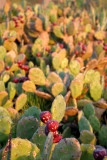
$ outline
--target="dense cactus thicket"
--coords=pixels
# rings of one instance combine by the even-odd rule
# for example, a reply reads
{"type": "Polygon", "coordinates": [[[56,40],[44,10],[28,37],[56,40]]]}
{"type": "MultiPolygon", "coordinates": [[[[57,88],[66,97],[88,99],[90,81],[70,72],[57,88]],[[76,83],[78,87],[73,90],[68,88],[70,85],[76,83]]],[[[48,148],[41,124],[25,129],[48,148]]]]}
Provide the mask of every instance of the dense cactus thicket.
{"type": "Polygon", "coordinates": [[[89,5],[84,4],[80,1],[60,1],[60,3],[55,3],[51,1],[46,5],[42,4],[29,5],[25,0],[23,0],[21,4],[19,5],[15,3],[12,4],[7,1],[6,5],[0,12],[0,85],[0,160],[73,160],[107,160],[107,77],[107,29],[106,10],[101,8],[100,4],[98,8],[95,3],[90,1],[89,5]]]}

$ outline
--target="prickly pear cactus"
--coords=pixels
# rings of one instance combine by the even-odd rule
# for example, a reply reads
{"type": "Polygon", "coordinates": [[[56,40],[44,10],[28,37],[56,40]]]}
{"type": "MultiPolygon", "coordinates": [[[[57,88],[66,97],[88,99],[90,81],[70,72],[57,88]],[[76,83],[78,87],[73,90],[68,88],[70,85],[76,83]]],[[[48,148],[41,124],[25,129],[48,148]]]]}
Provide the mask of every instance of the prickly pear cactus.
{"type": "Polygon", "coordinates": [[[79,79],[75,79],[71,81],[70,87],[71,93],[73,98],[76,98],[81,95],[83,88],[83,81],[82,81],[79,79]]]}
{"type": "Polygon", "coordinates": [[[5,91],[5,85],[3,81],[0,81],[0,92],[3,91],[5,91]]]}
{"type": "Polygon", "coordinates": [[[69,36],[76,34],[75,33],[75,26],[73,22],[71,21],[68,25],[67,32],[69,36]]]}
{"type": "Polygon", "coordinates": [[[93,101],[98,101],[101,97],[103,89],[102,86],[99,81],[93,81],[90,85],[90,91],[91,97],[95,100],[93,101]]]}
{"type": "Polygon", "coordinates": [[[38,68],[31,68],[29,72],[29,79],[35,83],[33,84],[40,85],[45,85],[45,76],[42,70],[38,68]]]}
{"type": "Polygon", "coordinates": [[[93,130],[88,120],[83,116],[82,116],[79,121],[78,123],[79,127],[79,131],[81,132],[83,130],[87,130],[91,132],[93,132],[93,130]]]}
{"type": "Polygon", "coordinates": [[[63,35],[59,26],[54,26],[53,28],[53,32],[55,35],[57,37],[61,39],[63,38],[63,35]]]}
{"type": "Polygon", "coordinates": [[[95,111],[94,106],[90,103],[89,103],[85,105],[83,109],[84,114],[87,119],[92,115],[95,115],[95,111]]]}
{"type": "Polygon", "coordinates": [[[37,146],[40,150],[40,151],[42,155],[45,143],[47,137],[45,133],[45,125],[42,125],[42,127],[41,125],[33,135],[31,139],[31,142],[37,145],[37,146]]]}
{"type": "Polygon", "coordinates": [[[16,84],[15,83],[9,82],[8,85],[8,89],[9,99],[12,100],[13,100],[16,94],[16,84]]]}
{"type": "Polygon", "coordinates": [[[17,136],[24,139],[28,138],[26,139],[31,139],[32,135],[33,137],[34,131],[35,133],[38,127],[39,127],[40,123],[37,118],[36,118],[32,116],[27,116],[29,117],[24,117],[18,122],[17,129],[17,136]]]}
{"type": "Polygon", "coordinates": [[[62,139],[55,147],[52,154],[51,160],[59,160],[59,156],[61,160],[66,160],[64,159],[71,160],[80,160],[81,154],[81,150],[79,142],[74,138],[64,138],[66,139],[62,139]]]}
{"type": "Polygon", "coordinates": [[[2,106],[7,102],[8,98],[8,93],[5,91],[1,91],[0,94],[0,106],[2,106]]]}
{"type": "Polygon", "coordinates": [[[94,134],[87,130],[82,130],[80,134],[80,139],[83,144],[88,144],[95,145],[96,143],[96,138],[94,134]]]}
{"type": "Polygon", "coordinates": [[[94,115],[90,115],[88,120],[89,120],[90,123],[93,129],[93,131],[98,132],[100,129],[100,122],[98,118],[94,115]]]}
{"type": "Polygon", "coordinates": [[[49,159],[51,153],[53,141],[53,134],[54,133],[50,132],[47,137],[44,147],[43,154],[42,153],[43,160],[48,159],[49,159]]]}
{"type": "Polygon", "coordinates": [[[65,113],[66,105],[64,98],[62,95],[58,95],[54,100],[52,104],[51,110],[52,118],[53,119],[58,121],[59,123],[63,118],[65,113]]]}
{"type": "Polygon", "coordinates": [[[29,107],[27,110],[25,110],[22,116],[20,117],[22,118],[30,116],[33,116],[39,120],[40,120],[40,115],[41,111],[38,107],[34,106],[29,107]]]}
{"type": "Polygon", "coordinates": [[[25,81],[22,86],[23,90],[27,92],[33,92],[34,93],[36,89],[36,88],[35,84],[31,81],[27,80],[29,81],[25,81]]]}
{"type": "Polygon", "coordinates": [[[0,118],[0,142],[6,141],[7,140],[10,133],[11,126],[12,122],[9,116],[7,116],[1,115],[0,118]]]}
{"type": "MultiPolygon", "coordinates": [[[[39,149],[36,145],[36,144],[31,143],[29,140],[25,140],[20,138],[14,138],[13,140],[12,138],[11,145],[11,159],[14,160],[18,159],[23,160],[23,159],[26,160],[30,159],[35,160],[35,159],[37,160],[41,160],[40,150],[39,149]]],[[[7,156],[8,152],[7,151],[6,158],[5,156],[4,160],[7,160],[7,156]]]]}
{"type": "Polygon", "coordinates": [[[17,98],[16,102],[15,109],[18,111],[22,109],[26,103],[27,101],[27,95],[23,93],[17,98]]]}
{"type": "Polygon", "coordinates": [[[67,90],[64,84],[62,83],[56,83],[52,86],[51,91],[52,93],[54,97],[55,97],[60,94],[64,96],[65,96],[65,95],[67,91],[67,90]]]}
{"type": "Polygon", "coordinates": [[[11,100],[7,100],[7,102],[2,106],[6,109],[7,109],[11,107],[13,107],[13,102],[11,100]]]}
{"type": "Polygon", "coordinates": [[[4,59],[6,55],[6,50],[4,46],[0,46],[0,60],[4,60],[4,59]]]}
{"type": "Polygon", "coordinates": [[[78,61],[74,60],[72,60],[69,64],[69,68],[72,74],[75,75],[75,76],[79,74],[80,70],[80,63],[78,61]]]}
{"type": "Polygon", "coordinates": [[[9,116],[9,114],[7,110],[5,108],[1,107],[0,108],[0,116],[9,116]]]}
{"type": "Polygon", "coordinates": [[[84,82],[86,83],[90,83],[96,80],[96,78],[99,82],[100,80],[100,73],[97,71],[93,71],[95,70],[91,69],[89,70],[85,73],[85,77],[84,82]]]}
{"type": "Polygon", "coordinates": [[[68,65],[68,59],[66,58],[64,58],[61,63],[61,68],[63,69],[67,67],[68,65]]]}
{"type": "Polygon", "coordinates": [[[87,160],[85,159],[90,160],[94,160],[93,153],[94,149],[95,151],[95,146],[90,144],[81,144],[81,149],[82,153],[81,158],[80,160],[87,160]]]}
{"type": "Polygon", "coordinates": [[[99,138],[99,143],[103,146],[107,148],[107,126],[103,125],[101,128],[101,130],[99,131],[98,140],[99,138]]]}
{"type": "Polygon", "coordinates": [[[95,48],[95,50],[98,56],[100,55],[100,54],[103,50],[103,46],[100,44],[98,44],[95,48]]]}
{"type": "Polygon", "coordinates": [[[55,70],[58,70],[60,66],[60,62],[59,57],[60,56],[56,55],[52,58],[52,65],[55,70]]]}
{"type": "Polygon", "coordinates": [[[62,80],[59,75],[54,72],[51,72],[48,76],[46,80],[49,86],[57,82],[61,83],[62,81],[62,80]]]}

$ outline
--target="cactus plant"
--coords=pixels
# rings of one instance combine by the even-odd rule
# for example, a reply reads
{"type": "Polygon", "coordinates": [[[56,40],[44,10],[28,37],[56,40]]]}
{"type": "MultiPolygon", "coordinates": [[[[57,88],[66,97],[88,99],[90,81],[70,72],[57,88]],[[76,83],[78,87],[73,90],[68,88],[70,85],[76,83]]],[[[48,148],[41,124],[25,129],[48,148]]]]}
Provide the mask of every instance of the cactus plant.
{"type": "Polygon", "coordinates": [[[23,93],[17,98],[16,102],[15,109],[18,111],[22,109],[26,103],[27,101],[27,95],[23,93]]]}
{"type": "Polygon", "coordinates": [[[100,131],[99,132],[98,138],[101,145],[107,148],[107,133],[106,135],[107,131],[107,126],[103,125],[105,126],[102,126],[100,131]]]}
{"type": "Polygon", "coordinates": [[[11,126],[12,122],[9,116],[7,116],[1,115],[0,118],[0,142],[7,141],[8,137],[10,133],[11,126]]]}
{"type": "Polygon", "coordinates": [[[87,160],[85,159],[90,160],[94,160],[93,153],[93,152],[95,148],[95,146],[90,144],[81,144],[81,149],[82,153],[81,158],[80,160],[87,160]]]}
{"type": "Polygon", "coordinates": [[[80,160],[81,154],[81,150],[79,142],[74,138],[64,138],[66,139],[62,139],[55,147],[52,154],[51,160],[59,160],[59,156],[61,159],[62,160],[66,159],[69,160],[80,160]]]}
{"type": "MultiPolygon", "coordinates": [[[[12,143],[11,148],[11,158],[12,160],[19,159],[23,159],[28,160],[28,158],[34,160],[35,160],[36,157],[37,160],[41,160],[40,150],[39,149],[36,145],[32,143],[28,140],[26,140],[19,138],[15,138],[11,140],[11,145],[12,143]]],[[[7,159],[7,157],[8,151],[4,159],[5,160],[7,159]]]]}
{"type": "Polygon", "coordinates": [[[5,108],[1,107],[0,108],[0,116],[9,116],[9,114],[7,110],[5,108]]]}
{"type": "Polygon", "coordinates": [[[45,76],[42,70],[38,68],[31,68],[29,72],[29,79],[35,83],[37,85],[45,85],[45,76]]]}
{"type": "Polygon", "coordinates": [[[91,132],[93,132],[93,130],[88,120],[83,116],[82,116],[79,121],[78,123],[79,127],[79,131],[81,132],[83,130],[87,130],[91,132]]]}
{"type": "Polygon", "coordinates": [[[60,94],[64,96],[65,96],[65,95],[67,91],[67,90],[64,84],[62,83],[56,83],[52,86],[51,91],[52,93],[54,97],[55,97],[60,94]]]}
{"type": "Polygon", "coordinates": [[[16,94],[16,84],[15,83],[9,82],[8,85],[8,89],[9,99],[12,100],[13,100],[16,94]]]}
{"type": "Polygon", "coordinates": [[[53,32],[55,35],[57,37],[61,39],[63,38],[63,35],[59,26],[54,26],[53,28],[53,32]]]}
{"type": "Polygon", "coordinates": [[[64,116],[66,107],[66,104],[63,96],[62,95],[58,95],[54,100],[52,104],[51,110],[52,118],[53,119],[58,121],[59,123],[61,121],[64,116]]]}
{"type": "Polygon", "coordinates": [[[0,106],[2,106],[7,102],[8,98],[8,93],[5,91],[1,91],[0,94],[0,106]]]}
{"type": "Polygon", "coordinates": [[[93,129],[93,131],[98,132],[100,129],[100,122],[96,116],[94,115],[90,115],[89,117],[89,121],[93,129]]]}
{"type": "Polygon", "coordinates": [[[31,81],[27,80],[29,81],[25,81],[22,86],[23,90],[27,92],[33,92],[34,93],[36,89],[36,88],[35,84],[31,81]]]}
{"type": "Polygon", "coordinates": [[[28,138],[26,139],[31,139],[32,135],[33,137],[34,131],[35,133],[40,124],[37,118],[36,118],[32,116],[27,116],[29,117],[24,117],[20,119],[17,125],[17,136],[24,139],[28,138]]]}
{"type": "Polygon", "coordinates": [[[31,142],[37,145],[37,146],[40,150],[40,151],[42,155],[45,143],[47,137],[45,133],[45,125],[42,125],[42,127],[41,125],[33,135],[31,139],[31,142]]]}
{"type": "Polygon", "coordinates": [[[80,65],[78,61],[74,60],[73,60],[69,63],[69,67],[72,74],[76,76],[76,74],[77,76],[80,71],[80,65]]]}
{"type": "Polygon", "coordinates": [[[7,100],[5,104],[2,106],[6,109],[7,109],[11,107],[13,107],[13,102],[11,100],[7,100]]]}
{"type": "Polygon", "coordinates": [[[0,92],[3,91],[5,91],[5,85],[3,81],[0,81],[0,92]]]}
{"type": "Polygon", "coordinates": [[[53,141],[53,134],[54,133],[50,132],[47,137],[44,147],[43,154],[42,153],[43,160],[48,159],[49,159],[51,152],[53,141]]]}
{"type": "Polygon", "coordinates": [[[95,111],[94,106],[90,103],[89,103],[85,105],[83,109],[84,114],[87,119],[92,115],[95,115],[95,111]]]}
{"type": "Polygon", "coordinates": [[[4,60],[4,59],[6,55],[6,50],[4,46],[0,46],[0,60],[4,60]]]}
{"type": "Polygon", "coordinates": [[[95,145],[96,143],[96,138],[94,134],[87,130],[82,130],[80,134],[80,139],[83,144],[88,144],[95,145]]]}
{"type": "Polygon", "coordinates": [[[4,69],[4,65],[5,67],[4,61],[0,59],[0,74],[4,69]]]}
{"type": "Polygon", "coordinates": [[[75,26],[73,22],[71,21],[68,25],[67,32],[69,36],[76,34],[75,33],[75,26]]]}
{"type": "Polygon", "coordinates": [[[27,110],[25,110],[22,116],[20,117],[22,118],[30,116],[33,116],[39,120],[40,120],[40,115],[41,111],[38,107],[34,106],[29,107],[27,110]]]}

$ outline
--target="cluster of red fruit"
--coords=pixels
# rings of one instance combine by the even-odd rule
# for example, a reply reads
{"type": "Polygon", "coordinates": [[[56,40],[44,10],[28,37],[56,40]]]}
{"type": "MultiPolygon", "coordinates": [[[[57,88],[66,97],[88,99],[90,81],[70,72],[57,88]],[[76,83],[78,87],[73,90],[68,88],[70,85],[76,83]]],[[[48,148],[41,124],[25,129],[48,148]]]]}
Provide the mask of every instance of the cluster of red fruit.
{"type": "Polygon", "coordinates": [[[27,65],[22,65],[22,62],[20,61],[16,62],[18,63],[18,67],[19,67],[24,70],[27,71],[29,70],[29,66],[27,65]]]}
{"type": "MultiPolygon", "coordinates": [[[[81,54],[83,54],[83,56],[86,52],[87,48],[84,44],[81,43],[83,42],[78,42],[78,45],[81,46],[82,52],[81,50],[81,54]]],[[[79,51],[77,50],[73,53],[76,55],[80,54],[79,53],[79,51]]]]}
{"type": "Polygon", "coordinates": [[[26,81],[29,80],[28,77],[23,77],[17,78],[17,77],[13,79],[13,82],[16,83],[21,83],[26,81]]]}
{"type": "Polygon", "coordinates": [[[23,24],[24,24],[25,20],[24,22],[23,17],[22,15],[18,15],[17,17],[13,17],[12,19],[15,23],[15,27],[19,27],[19,22],[23,24]]]}
{"type": "Polygon", "coordinates": [[[46,136],[47,134],[48,136],[49,132],[53,132],[53,143],[58,143],[63,137],[62,136],[58,134],[57,130],[59,126],[59,123],[55,120],[53,120],[50,112],[49,111],[45,111],[40,113],[40,118],[43,123],[46,124],[45,131],[46,136]]]}

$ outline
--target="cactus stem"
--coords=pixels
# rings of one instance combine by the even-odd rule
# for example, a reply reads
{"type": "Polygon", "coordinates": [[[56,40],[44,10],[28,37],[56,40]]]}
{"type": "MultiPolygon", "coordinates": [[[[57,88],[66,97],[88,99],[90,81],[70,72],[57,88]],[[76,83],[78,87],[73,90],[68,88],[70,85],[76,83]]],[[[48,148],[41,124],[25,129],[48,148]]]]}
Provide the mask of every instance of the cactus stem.
{"type": "Polygon", "coordinates": [[[50,94],[42,92],[36,90],[35,93],[36,95],[42,98],[49,100],[53,100],[53,98],[50,94]]]}
{"type": "Polygon", "coordinates": [[[75,98],[73,98],[73,102],[76,109],[77,107],[77,102],[75,98]]]}

